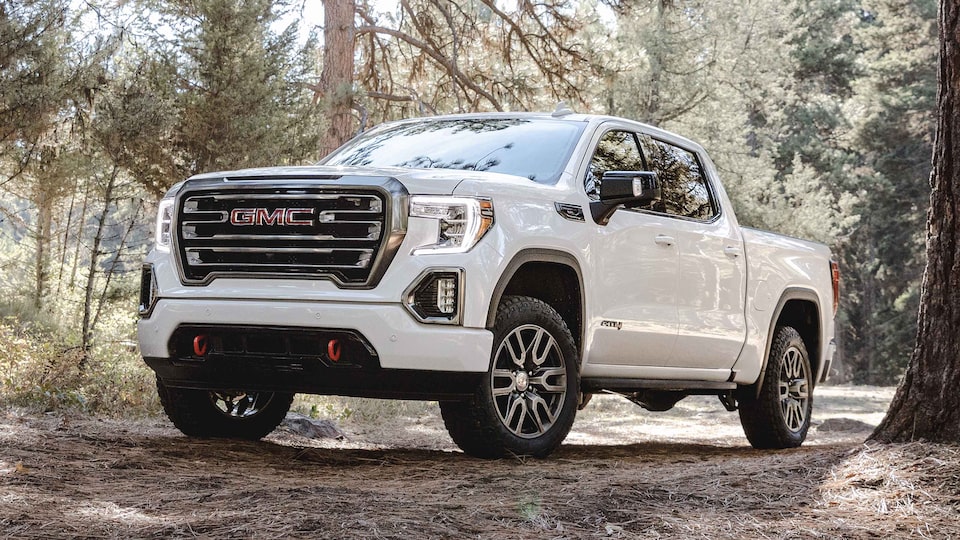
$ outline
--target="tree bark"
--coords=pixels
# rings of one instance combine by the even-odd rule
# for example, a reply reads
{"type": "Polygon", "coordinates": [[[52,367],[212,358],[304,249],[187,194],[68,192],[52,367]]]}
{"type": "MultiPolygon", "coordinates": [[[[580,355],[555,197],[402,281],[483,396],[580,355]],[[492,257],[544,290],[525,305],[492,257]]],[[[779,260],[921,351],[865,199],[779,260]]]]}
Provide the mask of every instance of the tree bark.
{"type": "MultiPolygon", "coordinates": [[[[123,261],[124,251],[128,246],[131,234],[135,232],[136,226],[140,219],[143,206],[143,201],[141,200],[134,213],[128,222],[114,254],[111,262],[104,275],[104,280],[93,318],[90,322],[88,330],[91,335],[96,331],[103,309],[106,305],[112,281],[117,274],[123,261]]],[[[112,201],[107,200],[108,209],[112,201]]],[[[117,204],[115,199],[112,204],[117,204]]]]}
{"type": "MultiPolygon", "coordinates": [[[[70,276],[69,280],[68,289],[73,289],[75,285],[78,266],[80,259],[80,253],[82,242],[82,224],[75,233],[75,238],[74,251],[70,276]]],[[[79,217],[77,223],[86,224],[87,213],[91,188],[91,182],[85,182],[84,195],[79,217]]]]}
{"type": "Polygon", "coordinates": [[[64,284],[63,278],[65,269],[67,265],[67,254],[69,243],[70,235],[72,228],[74,211],[77,193],[79,186],[79,179],[74,181],[74,186],[71,192],[70,201],[66,216],[66,225],[64,228],[64,233],[62,243],[60,247],[60,257],[57,282],[57,288],[55,294],[57,298],[61,298],[61,291],[64,284]]]}
{"type": "Polygon", "coordinates": [[[931,179],[931,193],[926,247],[927,261],[923,279],[916,345],[907,370],[885,418],[870,438],[882,442],[902,442],[920,439],[938,442],[960,442],[960,331],[960,243],[960,107],[957,101],[957,92],[960,87],[960,0],[941,0],[939,15],[940,54],[938,80],[938,118],[931,179]]]}
{"type": "Polygon", "coordinates": [[[41,186],[37,191],[37,200],[36,247],[35,256],[34,295],[33,302],[35,308],[40,309],[43,305],[43,301],[46,294],[46,286],[48,275],[48,249],[50,242],[50,232],[52,225],[52,197],[48,190],[41,186]]]}
{"type": "Polygon", "coordinates": [[[354,133],[354,121],[352,116],[354,67],[355,13],[355,0],[324,0],[324,43],[323,66],[320,79],[320,87],[326,108],[328,127],[320,143],[320,153],[325,156],[347,141],[354,133]]]}
{"type": "Polygon", "coordinates": [[[41,164],[40,171],[40,178],[36,179],[33,193],[37,210],[35,266],[34,282],[34,307],[38,309],[43,307],[49,275],[51,240],[51,234],[53,222],[53,207],[55,200],[55,188],[46,164],[41,164]]]}
{"type": "Polygon", "coordinates": [[[114,165],[107,179],[107,183],[104,188],[103,201],[104,205],[97,219],[96,231],[90,249],[88,270],[85,288],[83,319],[82,323],[81,346],[82,357],[77,365],[81,372],[85,369],[93,338],[93,298],[97,269],[101,255],[100,251],[108,218],[114,202],[114,191],[116,187],[116,183],[120,170],[118,165],[114,165]]]}

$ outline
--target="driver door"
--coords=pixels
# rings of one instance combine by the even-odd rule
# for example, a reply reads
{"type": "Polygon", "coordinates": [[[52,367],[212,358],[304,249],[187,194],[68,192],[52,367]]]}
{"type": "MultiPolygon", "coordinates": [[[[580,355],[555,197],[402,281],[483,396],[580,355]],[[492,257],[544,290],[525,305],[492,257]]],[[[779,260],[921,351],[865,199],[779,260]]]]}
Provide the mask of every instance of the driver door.
{"type": "MultiPolygon", "coordinates": [[[[587,322],[589,345],[584,371],[589,372],[589,366],[667,366],[673,354],[678,333],[677,301],[679,282],[679,252],[667,217],[621,208],[616,211],[605,226],[596,225],[595,241],[588,253],[588,263],[593,269],[590,287],[593,317],[587,322]]],[[[584,186],[588,197],[597,201],[602,174],[607,171],[649,171],[640,149],[638,134],[626,129],[613,128],[605,131],[599,136],[585,175],[584,186]]]]}

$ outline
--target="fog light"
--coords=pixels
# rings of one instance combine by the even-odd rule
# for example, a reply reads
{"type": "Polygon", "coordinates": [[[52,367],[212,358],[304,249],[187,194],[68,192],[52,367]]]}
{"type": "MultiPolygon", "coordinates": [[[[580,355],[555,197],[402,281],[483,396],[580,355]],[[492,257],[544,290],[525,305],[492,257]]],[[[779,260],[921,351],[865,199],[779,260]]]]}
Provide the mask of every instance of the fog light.
{"type": "Polygon", "coordinates": [[[459,324],[462,301],[461,293],[463,271],[459,269],[432,269],[423,273],[404,294],[406,306],[420,322],[447,324],[459,324]]]}
{"type": "Polygon", "coordinates": [[[456,306],[456,294],[457,290],[456,283],[456,279],[452,277],[444,277],[436,280],[437,296],[437,307],[440,312],[444,314],[451,314],[455,312],[456,306]]]}

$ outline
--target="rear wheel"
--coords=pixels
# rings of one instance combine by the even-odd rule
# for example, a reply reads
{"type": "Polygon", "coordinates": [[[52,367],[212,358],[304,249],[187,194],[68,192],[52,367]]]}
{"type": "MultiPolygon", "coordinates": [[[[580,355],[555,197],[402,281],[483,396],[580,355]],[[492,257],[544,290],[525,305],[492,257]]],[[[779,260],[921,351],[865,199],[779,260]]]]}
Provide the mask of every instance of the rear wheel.
{"type": "Polygon", "coordinates": [[[545,456],[557,448],[569,432],[576,413],[579,387],[577,350],[569,330],[561,317],[551,306],[537,299],[518,296],[505,298],[498,309],[490,369],[471,401],[465,402],[440,402],[441,412],[448,431],[456,444],[467,453],[478,457],[493,458],[514,455],[545,456]]]}
{"type": "Polygon", "coordinates": [[[272,432],[282,421],[291,406],[294,394],[273,392],[211,391],[168,387],[158,377],[157,386],[161,402],[168,417],[180,431],[189,436],[198,437],[218,437],[257,440],[272,432]]]}
{"type": "Polygon", "coordinates": [[[799,333],[792,326],[777,327],[771,346],[768,363],[758,392],[756,386],[744,387],[738,394],[740,417],[747,438],[755,448],[768,449],[792,448],[800,446],[805,439],[810,425],[813,398],[812,393],[813,386],[812,373],[808,352],[799,333]]]}

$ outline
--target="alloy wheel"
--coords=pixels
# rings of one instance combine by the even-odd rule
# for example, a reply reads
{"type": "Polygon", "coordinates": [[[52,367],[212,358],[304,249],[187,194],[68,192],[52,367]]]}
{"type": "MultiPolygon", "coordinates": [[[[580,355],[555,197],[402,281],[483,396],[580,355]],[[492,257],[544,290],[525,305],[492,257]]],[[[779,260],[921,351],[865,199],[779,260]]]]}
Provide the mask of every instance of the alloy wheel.
{"type": "Polygon", "coordinates": [[[536,438],[548,432],[557,420],[561,412],[567,391],[566,368],[563,355],[555,338],[545,329],[537,325],[530,324],[517,327],[506,336],[498,347],[490,381],[498,416],[503,425],[516,436],[523,438],[536,438]]]}
{"type": "Polygon", "coordinates": [[[781,364],[779,386],[779,401],[785,424],[790,431],[795,433],[800,431],[806,423],[809,397],[809,374],[806,369],[802,353],[798,348],[790,346],[784,353],[781,364]]]}
{"type": "Polygon", "coordinates": [[[247,418],[257,415],[267,407],[273,398],[273,393],[259,392],[246,393],[244,392],[210,392],[210,399],[216,409],[223,415],[232,418],[247,418]]]}

